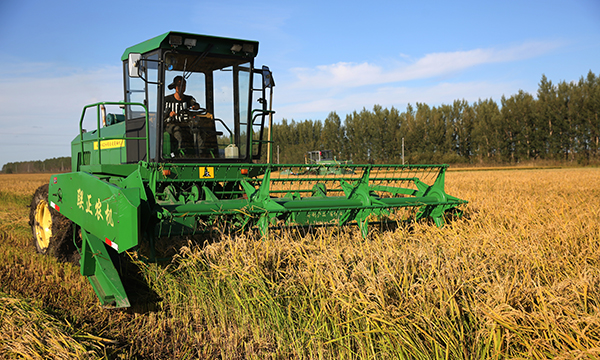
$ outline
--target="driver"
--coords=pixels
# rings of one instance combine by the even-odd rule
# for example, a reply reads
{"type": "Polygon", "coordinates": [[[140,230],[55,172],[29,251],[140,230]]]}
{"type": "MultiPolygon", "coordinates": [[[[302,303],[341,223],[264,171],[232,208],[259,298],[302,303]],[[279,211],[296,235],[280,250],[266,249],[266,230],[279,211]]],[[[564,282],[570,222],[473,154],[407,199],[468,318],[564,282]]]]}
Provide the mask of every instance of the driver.
{"type": "Polygon", "coordinates": [[[164,117],[166,124],[165,131],[173,136],[177,140],[179,149],[182,149],[183,136],[183,131],[190,132],[187,128],[187,114],[182,113],[182,110],[197,110],[201,109],[194,97],[184,94],[186,87],[186,80],[181,76],[176,76],[168,87],[171,90],[175,89],[175,93],[165,97],[165,110],[164,117]]]}
{"type": "Polygon", "coordinates": [[[184,93],[186,89],[186,80],[181,76],[176,76],[168,87],[169,91],[175,89],[175,93],[165,97],[165,118],[167,122],[179,122],[183,121],[182,116],[180,113],[181,110],[199,110],[200,107],[195,98],[189,95],[185,95],[184,93]]]}

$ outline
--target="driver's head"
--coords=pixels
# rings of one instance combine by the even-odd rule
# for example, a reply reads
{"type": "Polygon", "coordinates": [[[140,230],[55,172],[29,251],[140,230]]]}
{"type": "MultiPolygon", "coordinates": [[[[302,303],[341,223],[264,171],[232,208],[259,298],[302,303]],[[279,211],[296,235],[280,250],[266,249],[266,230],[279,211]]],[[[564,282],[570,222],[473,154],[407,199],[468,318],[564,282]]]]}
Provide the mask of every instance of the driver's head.
{"type": "Polygon", "coordinates": [[[171,90],[176,89],[176,91],[182,94],[185,91],[186,83],[185,79],[181,76],[176,76],[173,80],[173,82],[167,87],[171,90]]]}

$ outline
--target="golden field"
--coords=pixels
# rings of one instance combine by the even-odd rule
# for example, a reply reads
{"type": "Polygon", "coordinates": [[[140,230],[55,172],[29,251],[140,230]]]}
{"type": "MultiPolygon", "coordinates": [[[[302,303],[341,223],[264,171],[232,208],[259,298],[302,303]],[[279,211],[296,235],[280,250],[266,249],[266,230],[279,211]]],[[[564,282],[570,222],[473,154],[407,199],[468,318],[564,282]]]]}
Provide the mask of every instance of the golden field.
{"type": "Polygon", "coordinates": [[[184,247],[174,261],[166,266],[138,264],[140,274],[154,298],[127,311],[111,311],[100,308],[91,288],[78,273],[78,268],[36,254],[30,242],[27,204],[36,187],[48,181],[49,175],[0,175],[0,199],[5,205],[0,212],[0,323],[6,324],[0,336],[0,357],[46,358],[62,353],[64,358],[91,357],[125,358],[322,359],[547,359],[595,359],[600,357],[600,247],[600,169],[592,168],[447,172],[446,193],[469,201],[464,216],[440,229],[429,223],[408,224],[388,233],[372,228],[368,240],[363,240],[358,229],[324,229],[304,236],[292,230],[261,239],[253,235],[225,237],[209,245],[184,247]],[[48,327],[23,328],[22,313],[13,310],[17,303],[19,309],[31,311],[33,320],[48,327]]]}

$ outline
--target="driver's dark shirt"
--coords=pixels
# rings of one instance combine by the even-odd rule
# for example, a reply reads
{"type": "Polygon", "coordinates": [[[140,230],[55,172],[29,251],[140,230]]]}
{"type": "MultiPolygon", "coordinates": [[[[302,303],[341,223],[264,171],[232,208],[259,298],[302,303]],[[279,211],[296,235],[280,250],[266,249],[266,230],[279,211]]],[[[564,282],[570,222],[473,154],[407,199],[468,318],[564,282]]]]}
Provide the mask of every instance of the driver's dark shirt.
{"type": "Polygon", "coordinates": [[[180,110],[184,109],[192,110],[192,108],[197,102],[192,96],[188,95],[182,95],[182,100],[177,100],[173,94],[165,97],[165,113],[164,118],[166,122],[180,122],[185,121],[185,117],[180,115],[176,115],[172,117],[168,116],[173,110],[178,114],[180,110]],[[186,105],[184,108],[184,103],[186,105]]]}

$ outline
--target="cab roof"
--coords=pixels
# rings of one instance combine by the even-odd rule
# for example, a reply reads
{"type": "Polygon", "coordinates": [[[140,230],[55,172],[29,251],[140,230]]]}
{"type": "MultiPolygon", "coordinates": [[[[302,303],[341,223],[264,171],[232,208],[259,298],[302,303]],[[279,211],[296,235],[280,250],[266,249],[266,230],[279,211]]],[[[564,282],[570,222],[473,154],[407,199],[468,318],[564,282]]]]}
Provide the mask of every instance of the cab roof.
{"type": "Polygon", "coordinates": [[[125,62],[128,58],[130,53],[138,53],[142,54],[159,49],[178,49],[193,52],[203,53],[208,49],[210,54],[227,55],[232,55],[247,58],[252,58],[256,56],[258,52],[258,41],[246,40],[205,35],[177,32],[172,31],[155,37],[133,46],[127,48],[123,54],[121,59],[125,62]]]}

